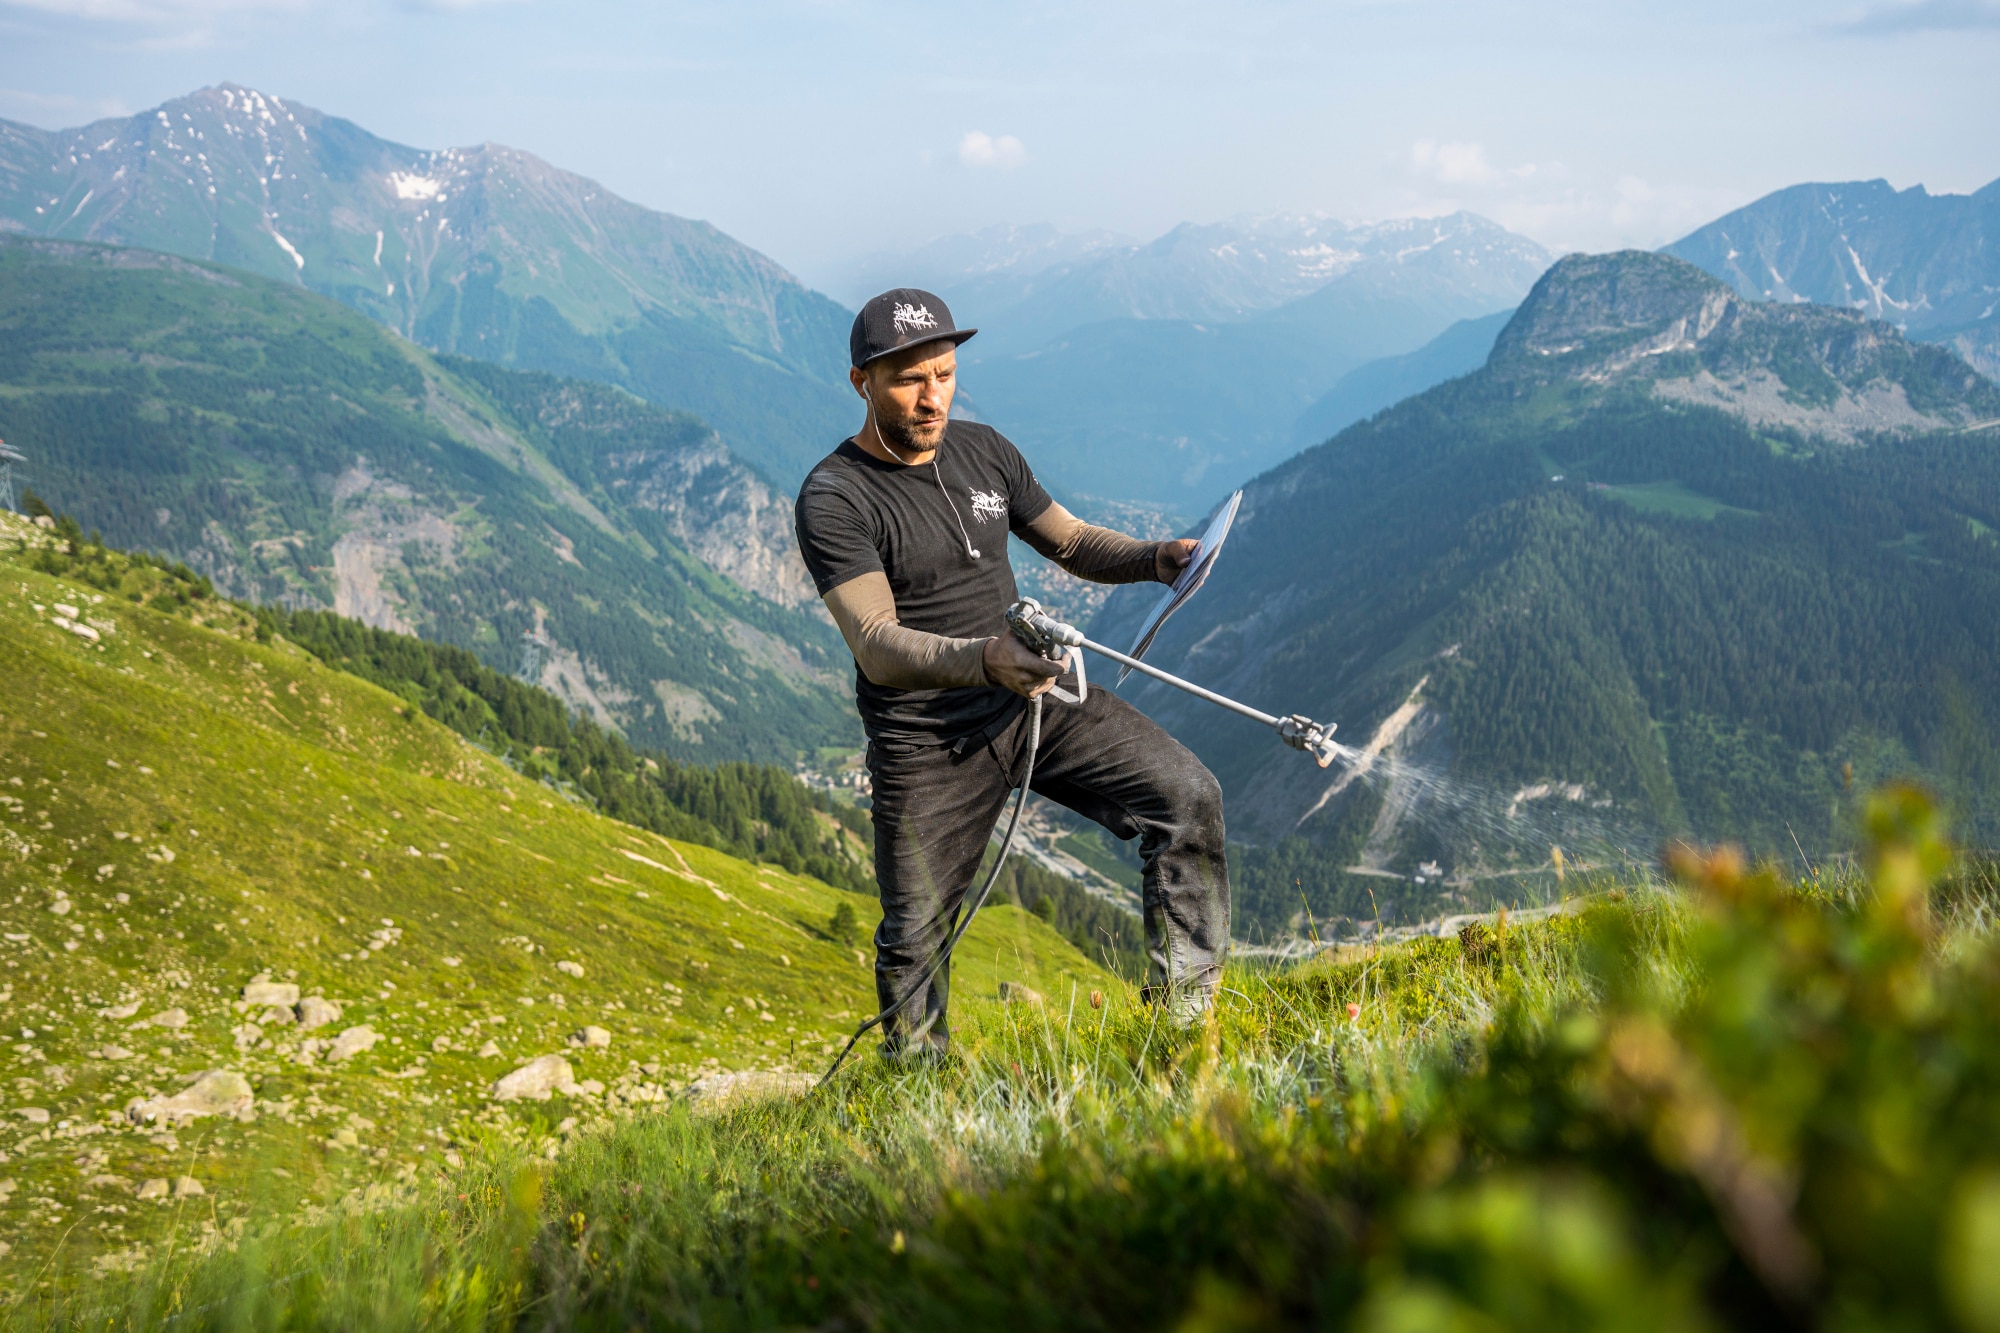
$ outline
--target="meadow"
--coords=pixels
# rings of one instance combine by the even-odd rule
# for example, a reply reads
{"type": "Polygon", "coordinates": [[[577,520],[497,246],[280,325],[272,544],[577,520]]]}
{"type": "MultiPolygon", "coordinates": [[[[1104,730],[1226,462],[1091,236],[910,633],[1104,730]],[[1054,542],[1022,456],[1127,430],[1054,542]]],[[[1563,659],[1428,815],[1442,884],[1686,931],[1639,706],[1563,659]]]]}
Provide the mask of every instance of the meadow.
{"type": "Polygon", "coordinates": [[[866,1010],[868,972],[839,910],[865,928],[872,903],[798,874],[611,820],[431,720],[401,696],[327,665],[170,570],[133,560],[108,589],[36,567],[41,534],[17,539],[0,587],[0,658],[16,691],[0,714],[0,1005],[20,1037],[7,1049],[0,1319],[18,1328],[1053,1328],[2000,1328],[2000,952],[1992,937],[2000,874],[1953,848],[1945,809],[1916,786],[1885,786],[1864,803],[1851,859],[1779,870],[1725,849],[1670,848],[1657,876],[1569,877],[1567,910],[1544,921],[1473,923],[1456,937],[1336,950],[1288,967],[1233,966],[1207,1023],[1177,1032],[1034,915],[1007,904],[980,919],[959,970],[953,1058],[934,1070],[892,1067],[866,1053],[828,1085],[804,1090],[843,1026],[866,1010]],[[147,1111],[205,1069],[240,1073],[252,1095],[234,1113],[178,1122],[147,1111]],[[499,1099],[497,1079],[543,1053],[574,1063],[547,1098],[499,1099]],[[343,1010],[311,1034],[246,989],[290,984],[343,1010]],[[1031,1003],[995,998],[1010,979],[1041,992],[1031,1003]]]}

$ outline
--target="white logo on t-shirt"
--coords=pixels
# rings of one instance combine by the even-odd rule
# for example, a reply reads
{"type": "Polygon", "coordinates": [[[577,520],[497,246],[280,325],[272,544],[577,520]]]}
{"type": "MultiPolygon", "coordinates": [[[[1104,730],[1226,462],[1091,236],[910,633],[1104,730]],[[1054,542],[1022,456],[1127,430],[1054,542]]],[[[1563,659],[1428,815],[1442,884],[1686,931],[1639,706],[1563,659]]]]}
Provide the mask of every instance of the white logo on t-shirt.
{"type": "Polygon", "coordinates": [[[998,493],[981,491],[975,489],[970,491],[972,509],[976,520],[983,523],[991,519],[1005,519],[1007,511],[1006,499],[998,493]]]}
{"type": "Polygon", "coordinates": [[[925,305],[914,305],[903,303],[895,303],[892,313],[892,322],[899,334],[906,334],[912,330],[923,330],[937,328],[937,321],[925,305]]]}

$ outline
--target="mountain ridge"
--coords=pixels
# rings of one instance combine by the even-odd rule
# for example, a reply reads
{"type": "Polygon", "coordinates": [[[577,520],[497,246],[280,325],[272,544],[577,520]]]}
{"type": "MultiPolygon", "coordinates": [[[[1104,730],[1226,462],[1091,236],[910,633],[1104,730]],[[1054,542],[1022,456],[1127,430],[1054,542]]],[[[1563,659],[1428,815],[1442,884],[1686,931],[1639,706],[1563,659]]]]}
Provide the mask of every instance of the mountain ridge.
{"type": "Polygon", "coordinates": [[[229,83],[174,99],[134,116],[56,132],[0,123],[0,228],[44,237],[104,241],[216,261],[331,296],[433,350],[463,353],[502,364],[616,383],[662,405],[696,412],[716,425],[737,450],[790,485],[845,431],[845,310],[712,226],[630,204],[598,184],[501,144],[424,151],[377,138],[353,122],[229,83]]]}

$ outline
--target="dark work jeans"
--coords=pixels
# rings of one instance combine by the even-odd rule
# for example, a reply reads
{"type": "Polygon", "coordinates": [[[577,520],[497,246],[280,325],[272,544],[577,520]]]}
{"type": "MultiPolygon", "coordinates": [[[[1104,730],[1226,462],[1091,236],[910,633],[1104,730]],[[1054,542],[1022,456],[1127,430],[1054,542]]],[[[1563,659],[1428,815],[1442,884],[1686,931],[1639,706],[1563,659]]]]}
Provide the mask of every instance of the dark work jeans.
{"type": "MultiPolygon", "coordinates": [[[[1194,755],[1138,710],[1108,691],[1091,690],[1082,706],[1045,698],[1031,790],[1099,823],[1121,839],[1139,838],[1149,962],[1148,997],[1165,1004],[1171,1019],[1185,1023],[1202,1014],[1218,984],[1228,945],[1229,900],[1222,796],[1215,778],[1194,755]]],[[[873,744],[869,750],[877,871],[884,917],[875,937],[877,994],[884,1009],[911,989],[950,934],[996,822],[1023,772],[1029,731],[1028,707],[989,739],[958,747],[873,744]]],[[[885,1053],[941,1052],[948,1044],[949,964],[884,1023],[885,1053]]]]}

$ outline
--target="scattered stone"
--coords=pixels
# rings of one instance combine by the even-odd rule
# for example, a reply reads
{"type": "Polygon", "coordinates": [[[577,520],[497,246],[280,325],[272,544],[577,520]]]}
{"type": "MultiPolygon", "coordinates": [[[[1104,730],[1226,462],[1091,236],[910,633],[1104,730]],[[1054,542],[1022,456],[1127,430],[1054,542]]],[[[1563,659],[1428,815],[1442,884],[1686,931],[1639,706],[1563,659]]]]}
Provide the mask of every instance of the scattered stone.
{"type": "Polygon", "coordinates": [[[141,1200],[150,1199],[163,1199],[168,1197],[170,1188],[168,1180],[162,1178],[150,1178],[141,1183],[136,1192],[136,1197],[141,1200]]]}
{"type": "Polygon", "coordinates": [[[302,1031],[309,1031],[338,1021],[341,1016],[340,1006],[320,996],[306,996],[297,1002],[296,1011],[299,1026],[302,1031]]]}
{"type": "Polygon", "coordinates": [[[224,1070],[209,1070],[201,1073],[181,1092],[170,1097],[147,1100],[136,1099],[126,1107],[126,1118],[136,1125],[158,1120],[173,1127],[208,1115],[227,1115],[248,1120],[254,1105],[254,1094],[247,1080],[237,1072],[224,1070]]]}
{"type": "Polygon", "coordinates": [[[326,1055],[328,1061],[337,1062],[371,1049],[381,1038],[368,1024],[344,1029],[334,1040],[326,1055]]]}
{"type": "Polygon", "coordinates": [[[129,1182],[121,1176],[106,1173],[92,1176],[86,1183],[87,1187],[95,1189],[102,1188],[109,1188],[124,1189],[129,1187],[129,1182]]]}
{"type": "Polygon", "coordinates": [[[253,1050],[263,1038],[262,1029],[253,1023],[246,1023],[233,1028],[231,1032],[236,1048],[239,1052],[253,1050]]]}
{"type": "Polygon", "coordinates": [[[608,1048],[611,1042],[611,1034],[604,1027],[589,1025],[572,1034],[566,1039],[571,1047],[595,1049],[608,1048]]]}
{"type": "Polygon", "coordinates": [[[244,986],[241,998],[249,1005],[280,1006],[289,1008],[299,1003],[300,989],[296,983],[273,981],[252,981],[244,986]]]}
{"type": "Polygon", "coordinates": [[[584,970],[581,964],[565,959],[556,963],[557,970],[578,979],[584,977],[584,970]]]}
{"type": "Polygon", "coordinates": [[[1044,1004],[1044,997],[1038,992],[1020,982],[1002,981],[999,985],[998,993],[1000,1001],[1004,1003],[1020,1003],[1036,1005],[1044,1004]]]}
{"type": "Polygon", "coordinates": [[[817,1080],[812,1075],[785,1071],[716,1072],[696,1080],[685,1089],[684,1096],[692,1108],[701,1112],[715,1112],[748,1101],[801,1096],[812,1088],[817,1080]]]}
{"type": "Polygon", "coordinates": [[[552,1054],[540,1057],[520,1067],[496,1081],[490,1093],[495,1100],[508,1101],[529,1098],[546,1101],[556,1089],[575,1086],[574,1073],[568,1061],[561,1056],[552,1054]]]}
{"type": "Polygon", "coordinates": [[[15,1113],[30,1124],[47,1124],[50,1119],[50,1113],[46,1108],[29,1106],[15,1108],[15,1113]]]}
{"type": "Polygon", "coordinates": [[[135,1000],[130,1002],[108,1007],[99,1011],[101,1017],[116,1020],[121,1020],[129,1018],[136,1014],[140,1006],[140,1001],[135,1000]]]}
{"type": "Polygon", "coordinates": [[[172,1187],[172,1196],[176,1198],[185,1198],[205,1195],[206,1191],[199,1181],[191,1177],[184,1176],[176,1179],[172,1187]]]}
{"type": "Polygon", "coordinates": [[[132,1058],[134,1052],[115,1044],[104,1046],[98,1053],[99,1058],[109,1061],[118,1061],[132,1058]]]}
{"type": "Polygon", "coordinates": [[[189,1020],[187,1013],[182,1009],[175,1007],[160,1012],[144,1021],[154,1026],[170,1029],[177,1029],[185,1027],[189,1020]]]}
{"type": "Polygon", "coordinates": [[[477,1052],[478,1058],[493,1058],[501,1056],[503,1052],[497,1042],[488,1039],[477,1052]]]}
{"type": "MultiPolygon", "coordinates": [[[[50,904],[48,910],[57,915],[66,915],[72,910],[73,904],[67,897],[60,897],[50,904]]],[[[106,873],[100,869],[100,874],[106,873]]]]}
{"type": "Polygon", "coordinates": [[[442,1054],[450,1051],[452,1044],[450,1037],[446,1035],[440,1035],[431,1041],[431,1049],[433,1053],[442,1054]]]}
{"type": "Polygon", "coordinates": [[[259,1014],[255,1021],[261,1025],[278,1025],[289,1026],[297,1021],[292,1007],[268,1007],[259,1014]]]}
{"type": "Polygon", "coordinates": [[[581,1094],[593,1096],[601,1096],[605,1091],[605,1085],[597,1079],[585,1079],[576,1085],[576,1091],[581,1094]]]}

